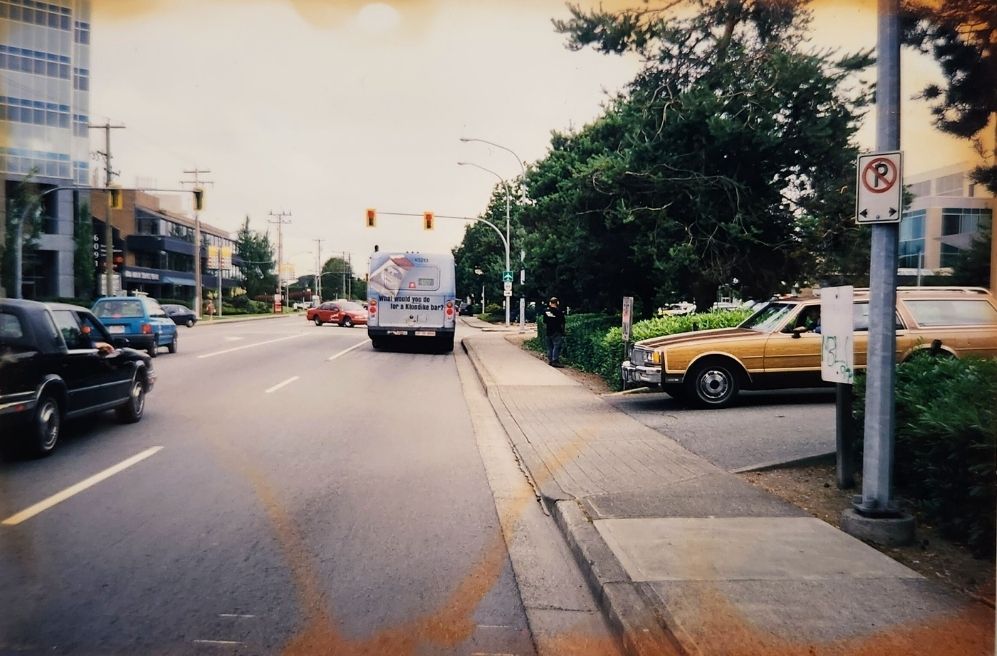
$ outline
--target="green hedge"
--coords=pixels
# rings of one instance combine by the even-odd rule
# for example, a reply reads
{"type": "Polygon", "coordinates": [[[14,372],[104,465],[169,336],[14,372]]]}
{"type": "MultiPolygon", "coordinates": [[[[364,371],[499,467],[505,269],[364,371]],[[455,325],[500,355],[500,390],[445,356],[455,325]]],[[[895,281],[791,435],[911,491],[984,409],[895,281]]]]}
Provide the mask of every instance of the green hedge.
{"type": "MultiPolygon", "coordinates": [[[[947,536],[968,545],[977,556],[992,554],[995,537],[995,505],[997,501],[997,458],[997,360],[938,358],[923,356],[898,365],[896,372],[896,425],[894,481],[904,496],[911,499],[926,521],[936,525],[947,536]]],[[[860,437],[863,432],[865,381],[860,375],[855,384],[855,413],[860,437]]]]}
{"type": "MultiPolygon", "coordinates": [[[[620,317],[600,314],[573,314],[567,316],[563,360],[578,369],[600,375],[612,389],[621,389],[620,365],[625,358],[620,317]]],[[[676,333],[736,326],[751,314],[751,310],[731,310],[682,316],[655,318],[634,323],[631,332],[631,342],[676,333]]],[[[542,317],[538,323],[538,337],[525,343],[526,348],[545,353],[545,333],[542,317]]]]}

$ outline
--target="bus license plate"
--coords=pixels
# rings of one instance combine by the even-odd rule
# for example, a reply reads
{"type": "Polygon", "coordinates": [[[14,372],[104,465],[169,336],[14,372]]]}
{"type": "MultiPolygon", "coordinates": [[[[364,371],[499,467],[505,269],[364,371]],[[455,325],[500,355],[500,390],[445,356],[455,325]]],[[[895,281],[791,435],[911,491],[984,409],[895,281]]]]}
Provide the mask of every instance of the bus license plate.
{"type": "Polygon", "coordinates": [[[436,331],[428,331],[422,330],[424,331],[415,331],[414,335],[419,336],[424,336],[431,337],[436,336],[436,331]]]}

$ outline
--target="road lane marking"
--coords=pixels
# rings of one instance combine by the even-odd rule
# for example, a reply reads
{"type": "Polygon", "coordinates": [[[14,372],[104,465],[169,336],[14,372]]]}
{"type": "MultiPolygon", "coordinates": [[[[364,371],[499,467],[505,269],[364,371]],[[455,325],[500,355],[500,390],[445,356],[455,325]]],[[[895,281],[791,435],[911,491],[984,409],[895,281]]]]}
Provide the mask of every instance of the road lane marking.
{"type": "Polygon", "coordinates": [[[241,341],[245,339],[244,337],[238,336],[226,336],[224,339],[227,341],[241,341]]]}
{"type": "Polygon", "coordinates": [[[202,644],[220,646],[240,646],[246,643],[241,642],[222,640],[195,639],[191,642],[198,644],[202,644]]]}
{"type": "Polygon", "coordinates": [[[269,394],[299,379],[299,376],[294,376],[265,390],[265,393],[269,394]]]}
{"type": "Polygon", "coordinates": [[[148,449],[59,492],[3,520],[0,524],[7,526],[13,526],[21,523],[62,502],[108,478],[130,467],[162,450],[163,446],[156,446],[148,449]]]}
{"type": "Polygon", "coordinates": [[[197,356],[200,359],[208,358],[259,346],[286,340],[298,338],[307,335],[311,333],[302,333],[299,334],[272,339],[222,350],[197,356]]]}
{"type": "Polygon", "coordinates": [[[223,613],[218,615],[219,617],[224,618],[249,619],[257,617],[252,614],[241,614],[223,613]]]}
{"type": "Polygon", "coordinates": [[[331,356],[326,360],[332,361],[350,352],[351,351],[360,347],[369,342],[368,340],[364,340],[338,353],[331,356]]]}

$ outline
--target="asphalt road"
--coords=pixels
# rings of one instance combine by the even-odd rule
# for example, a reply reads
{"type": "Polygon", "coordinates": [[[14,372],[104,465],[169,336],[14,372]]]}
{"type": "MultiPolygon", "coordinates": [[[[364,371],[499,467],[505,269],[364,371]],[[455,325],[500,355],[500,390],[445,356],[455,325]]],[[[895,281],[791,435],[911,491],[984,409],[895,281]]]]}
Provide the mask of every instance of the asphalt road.
{"type": "Polygon", "coordinates": [[[664,393],[641,393],[625,395],[609,395],[602,397],[615,407],[648,426],[677,441],[685,448],[728,470],[732,470],[795,460],[835,452],[835,394],[833,388],[800,390],[741,392],[734,405],[723,410],[705,410],[689,408],[664,393]]]}
{"type": "Polygon", "coordinates": [[[529,630],[452,355],[374,352],[363,328],[316,327],[300,318],[180,328],[179,354],[161,353],[154,363],[159,378],[140,424],[119,426],[111,414],[71,424],[54,456],[36,461],[0,461],[0,521],[132,457],[143,458],[16,525],[0,525],[0,654],[112,654],[533,653],[529,630]]]}

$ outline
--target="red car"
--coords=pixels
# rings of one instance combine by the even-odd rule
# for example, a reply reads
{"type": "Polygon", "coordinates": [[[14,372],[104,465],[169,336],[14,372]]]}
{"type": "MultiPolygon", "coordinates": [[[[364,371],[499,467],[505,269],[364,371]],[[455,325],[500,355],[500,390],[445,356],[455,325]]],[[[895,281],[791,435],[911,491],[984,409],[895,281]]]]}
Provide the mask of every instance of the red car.
{"type": "Polygon", "coordinates": [[[327,323],[335,323],[341,326],[348,327],[356,325],[366,325],[368,321],[368,313],[359,303],[348,301],[334,301],[321,303],[318,307],[308,308],[306,315],[306,320],[314,322],[317,327],[327,323]]]}

